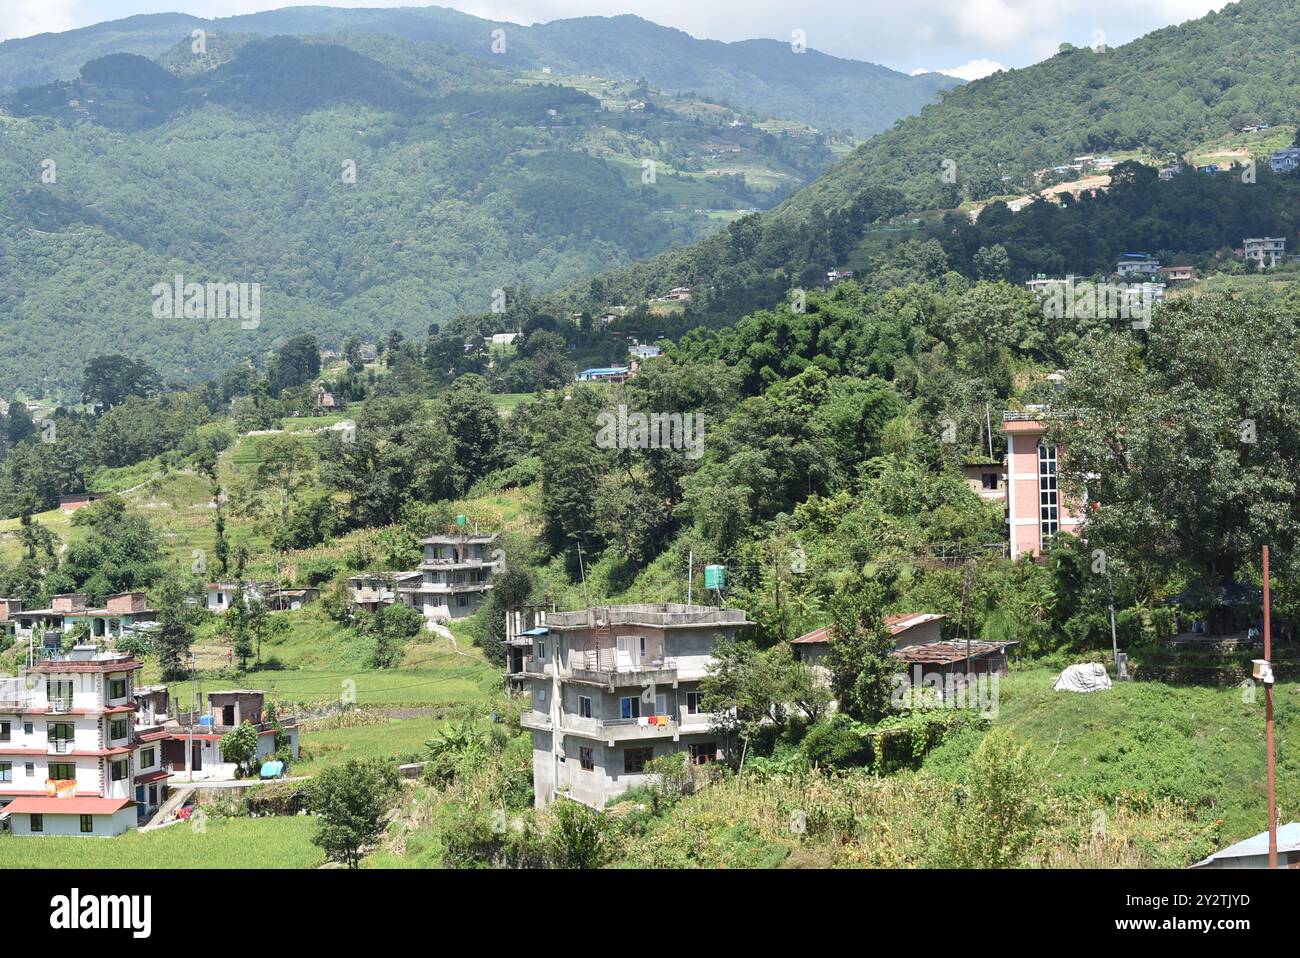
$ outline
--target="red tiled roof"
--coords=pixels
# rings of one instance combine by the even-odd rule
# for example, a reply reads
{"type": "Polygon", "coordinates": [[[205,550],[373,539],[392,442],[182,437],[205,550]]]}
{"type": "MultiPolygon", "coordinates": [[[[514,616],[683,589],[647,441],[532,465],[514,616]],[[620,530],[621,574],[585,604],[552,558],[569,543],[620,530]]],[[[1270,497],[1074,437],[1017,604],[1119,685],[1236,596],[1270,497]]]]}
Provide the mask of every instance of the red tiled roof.
{"type": "MultiPolygon", "coordinates": [[[[913,612],[892,615],[885,617],[884,621],[893,636],[900,635],[916,627],[927,623],[944,619],[946,616],[939,614],[913,612]]],[[[829,643],[831,639],[829,626],[825,626],[792,640],[793,644],[810,644],[829,643]]]]}
{"type": "Polygon", "coordinates": [[[45,797],[18,797],[4,809],[9,814],[112,814],[124,807],[134,803],[129,799],[123,798],[81,797],[64,798],[45,797]]]}
{"type": "Polygon", "coordinates": [[[135,776],[133,781],[137,784],[148,784],[168,778],[170,773],[165,769],[161,769],[152,772],[142,773],[135,776]]]}

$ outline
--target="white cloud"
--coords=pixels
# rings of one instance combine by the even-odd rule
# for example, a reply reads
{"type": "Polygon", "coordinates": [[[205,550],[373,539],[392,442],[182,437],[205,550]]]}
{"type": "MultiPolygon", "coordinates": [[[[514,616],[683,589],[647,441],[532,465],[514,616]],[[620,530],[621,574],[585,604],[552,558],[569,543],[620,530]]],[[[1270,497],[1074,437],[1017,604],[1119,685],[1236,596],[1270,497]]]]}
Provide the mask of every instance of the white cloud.
{"type": "Polygon", "coordinates": [[[942,69],[937,72],[968,81],[976,80],[1007,69],[1002,63],[986,58],[976,58],[956,67],[942,69]]]}
{"type": "Polygon", "coordinates": [[[29,36],[46,32],[59,32],[83,25],[87,22],[84,12],[80,10],[78,0],[5,0],[0,6],[0,40],[29,36]]]}

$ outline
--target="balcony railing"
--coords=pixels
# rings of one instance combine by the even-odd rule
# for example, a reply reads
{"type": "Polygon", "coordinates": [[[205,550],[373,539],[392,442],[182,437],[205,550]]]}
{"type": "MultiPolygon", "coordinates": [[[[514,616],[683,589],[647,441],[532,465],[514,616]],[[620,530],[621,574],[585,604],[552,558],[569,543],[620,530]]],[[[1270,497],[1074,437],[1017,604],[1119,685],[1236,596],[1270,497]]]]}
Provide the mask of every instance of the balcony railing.
{"type": "Polygon", "coordinates": [[[47,754],[61,755],[71,753],[75,747],[74,740],[70,739],[51,739],[47,741],[47,754]]]}
{"type": "Polygon", "coordinates": [[[73,700],[70,698],[58,698],[48,700],[47,705],[49,712],[54,713],[65,713],[73,710],[73,700]]]}

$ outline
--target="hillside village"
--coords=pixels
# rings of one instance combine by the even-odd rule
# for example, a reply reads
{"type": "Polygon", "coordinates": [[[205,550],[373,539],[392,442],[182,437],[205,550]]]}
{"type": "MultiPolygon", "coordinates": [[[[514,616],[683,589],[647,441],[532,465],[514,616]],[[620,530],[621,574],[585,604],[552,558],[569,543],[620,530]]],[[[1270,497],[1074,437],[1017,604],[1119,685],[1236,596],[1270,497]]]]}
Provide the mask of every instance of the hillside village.
{"type": "MultiPolygon", "coordinates": [[[[409,225],[344,255],[317,238],[392,214],[303,187],[302,217],[338,203],[277,266],[316,291],[248,316],[197,316],[224,284],[133,263],[180,308],[155,318],[174,344],[220,326],[201,362],[89,338],[73,364],[42,354],[0,407],[0,868],[567,869],[1230,869],[1300,867],[1300,766],[1288,749],[1300,712],[1300,256],[1300,110],[1211,116],[1200,129],[1063,137],[987,167],[942,155],[960,104],[1092,64],[1104,51],[1076,49],[960,88],[870,140],[729,105],[724,98],[527,58],[473,77],[468,54],[407,47],[378,32],[312,40],[225,38],[209,63],[170,70],[183,48],[14,92],[0,128],[62,138],[101,122],[160,151],[222,98],[229,135],[263,143],[232,106],[263,96],[335,147],[344,130],[394,145],[385,176],[411,163],[421,187],[397,201],[409,225]],[[270,85],[266,58],[311,64],[311,46],[340,76],[366,78],[364,112],[270,85]],[[538,227],[528,270],[497,270],[494,244],[551,216],[564,234],[538,227]],[[510,172],[482,207],[475,157],[508,152],[510,172]],[[916,150],[892,186],[870,161],[883,142],[916,150]],[[474,294],[432,293],[394,265],[414,255],[419,268],[474,294]],[[95,77],[144,82],[159,85],[106,101],[95,77]],[[639,248],[590,224],[636,216],[639,248]],[[568,166],[591,177],[589,193],[557,189],[568,166]],[[420,138],[439,125],[476,130],[469,140],[420,138]],[[348,273],[348,310],[330,284],[348,273]]],[[[111,234],[117,256],[141,238],[68,199],[30,193],[0,225],[38,243],[30,223],[111,234]]]]}

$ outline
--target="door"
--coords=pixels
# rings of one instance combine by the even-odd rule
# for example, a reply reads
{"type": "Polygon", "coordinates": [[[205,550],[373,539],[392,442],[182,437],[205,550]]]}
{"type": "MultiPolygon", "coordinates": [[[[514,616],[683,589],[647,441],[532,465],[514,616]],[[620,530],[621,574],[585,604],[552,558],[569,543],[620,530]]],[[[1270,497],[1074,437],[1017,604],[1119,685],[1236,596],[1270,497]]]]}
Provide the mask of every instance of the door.
{"type": "Polygon", "coordinates": [[[192,744],[192,757],[191,768],[196,771],[201,770],[202,766],[202,743],[196,742],[192,744]]]}
{"type": "Polygon", "coordinates": [[[636,637],[628,636],[617,636],[617,661],[616,668],[620,671],[627,671],[632,669],[638,664],[635,660],[636,637]]]}

